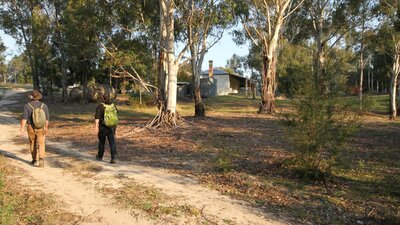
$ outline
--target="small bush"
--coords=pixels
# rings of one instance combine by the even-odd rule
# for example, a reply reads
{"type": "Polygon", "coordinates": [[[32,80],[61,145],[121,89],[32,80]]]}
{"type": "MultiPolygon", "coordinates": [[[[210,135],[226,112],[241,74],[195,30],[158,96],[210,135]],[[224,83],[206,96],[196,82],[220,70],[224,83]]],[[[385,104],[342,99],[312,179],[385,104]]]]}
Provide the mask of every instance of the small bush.
{"type": "Polygon", "coordinates": [[[362,101],[362,106],[363,112],[371,112],[378,104],[376,100],[374,99],[372,95],[364,95],[362,101]]]}
{"type": "Polygon", "coordinates": [[[132,105],[133,108],[140,108],[148,106],[153,106],[156,104],[155,101],[154,97],[148,93],[142,93],[141,96],[139,92],[132,92],[128,94],[129,98],[129,104],[132,105]]]}
{"type": "Polygon", "coordinates": [[[214,167],[216,171],[221,172],[229,172],[233,170],[233,164],[234,156],[235,154],[227,149],[225,148],[221,148],[223,149],[220,149],[215,160],[215,162],[214,167]]]}
{"type": "Polygon", "coordinates": [[[356,130],[357,125],[356,120],[356,114],[352,112],[350,105],[345,99],[338,97],[334,92],[327,95],[320,94],[313,88],[309,88],[300,99],[296,100],[296,112],[286,115],[284,121],[287,126],[287,136],[295,155],[292,161],[291,161],[295,171],[303,177],[314,179],[326,179],[331,173],[333,168],[345,151],[347,146],[346,144],[350,137],[356,130]]]}

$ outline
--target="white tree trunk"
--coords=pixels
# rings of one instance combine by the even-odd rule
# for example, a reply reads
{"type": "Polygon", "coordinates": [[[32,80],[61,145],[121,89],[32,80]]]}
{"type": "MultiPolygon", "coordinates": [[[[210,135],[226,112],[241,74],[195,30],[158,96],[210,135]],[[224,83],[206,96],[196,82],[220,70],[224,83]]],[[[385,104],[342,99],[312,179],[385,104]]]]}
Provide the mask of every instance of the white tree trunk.
{"type": "Polygon", "coordinates": [[[174,0],[166,0],[166,4],[167,8],[166,12],[164,13],[166,25],[167,37],[167,51],[168,73],[168,83],[167,108],[167,112],[174,113],[176,112],[177,92],[177,74],[179,66],[179,62],[176,62],[175,57],[175,48],[174,43],[175,45],[174,32],[174,0]]]}
{"type": "Polygon", "coordinates": [[[169,60],[169,64],[168,73],[169,73],[168,80],[168,90],[167,111],[174,113],[176,112],[177,94],[177,65],[176,65],[173,63],[171,63],[171,65],[169,60]]]}
{"type": "Polygon", "coordinates": [[[259,109],[259,113],[266,113],[270,114],[274,113],[275,109],[275,100],[276,78],[276,65],[278,57],[277,56],[277,50],[279,46],[278,41],[281,35],[282,28],[284,25],[285,15],[291,0],[286,0],[288,1],[277,2],[276,7],[278,8],[277,17],[274,25],[269,36],[264,36],[263,39],[263,53],[262,62],[263,66],[262,77],[262,84],[261,101],[259,109]]]}
{"type": "Polygon", "coordinates": [[[359,113],[362,114],[363,112],[363,88],[364,70],[365,66],[364,59],[364,46],[363,39],[361,44],[360,61],[360,72],[359,89],[359,113]]]}
{"type": "Polygon", "coordinates": [[[396,119],[397,115],[397,110],[396,93],[397,89],[398,76],[400,72],[400,42],[398,41],[395,45],[394,61],[393,61],[391,77],[390,88],[390,119],[396,119]]]}
{"type": "Polygon", "coordinates": [[[165,101],[167,97],[168,83],[167,69],[168,65],[167,58],[167,29],[166,25],[167,21],[166,22],[167,3],[165,0],[161,0],[160,3],[160,41],[159,60],[159,65],[158,78],[159,83],[158,88],[160,89],[161,101],[165,101]]]}

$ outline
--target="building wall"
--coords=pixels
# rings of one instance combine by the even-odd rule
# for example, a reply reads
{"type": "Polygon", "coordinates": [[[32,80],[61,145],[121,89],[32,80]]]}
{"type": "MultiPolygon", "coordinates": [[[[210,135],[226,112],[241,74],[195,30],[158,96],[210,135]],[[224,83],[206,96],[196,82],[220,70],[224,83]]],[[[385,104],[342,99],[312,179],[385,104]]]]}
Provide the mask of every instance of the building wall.
{"type": "Polygon", "coordinates": [[[240,81],[236,78],[232,76],[229,76],[230,84],[230,93],[239,93],[240,91],[240,81]]]}
{"type": "Polygon", "coordinates": [[[212,81],[208,79],[208,75],[201,75],[201,92],[203,97],[209,97],[223,95],[227,95],[233,93],[239,93],[240,91],[240,80],[237,78],[233,76],[229,76],[228,74],[220,74],[212,76],[214,77],[214,81],[212,81]]]}
{"type": "Polygon", "coordinates": [[[229,75],[218,75],[213,78],[217,80],[217,95],[229,95],[227,94],[231,93],[230,82],[229,75]]]}
{"type": "Polygon", "coordinates": [[[217,80],[214,80],[213,84],[208,78],[205,79],[200,79],[201,96],[206,98],[207,97],[215,97],[216,95],[216,88],[217,80]]]}

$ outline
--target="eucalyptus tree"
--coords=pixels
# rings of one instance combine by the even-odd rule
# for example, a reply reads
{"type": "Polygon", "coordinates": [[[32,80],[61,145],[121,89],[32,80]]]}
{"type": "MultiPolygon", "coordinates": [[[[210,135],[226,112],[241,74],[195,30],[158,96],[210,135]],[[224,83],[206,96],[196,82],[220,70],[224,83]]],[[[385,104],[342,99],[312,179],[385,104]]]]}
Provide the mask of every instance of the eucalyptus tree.
{"type": "Polygon", "coordinates": [[[6,83],[7,77],[7,75],[5,55],[6,48],[1,38],[0,39],[0,77],[4,78],[3,79],[3,82],[6,83]]]}
{"type": "Polygon", "coordinates": [[[66,47],[68,44],[65,36],[66,12],[68,1],[58,0],[48,0],[46,6],[46,12],[49,18],[50,22],[51,35],[50,38],[52,47],[52,51],[54,55],[54,59],[58,59],[54,63],[58,65],[61,75],[62,97],[62,102],[66,103],[68,102],[67,89],[68,84],[67,79],[67,58],[66,47]]]}
{"type": "Polygon", "coordinates": [[[379,2],[378,10],[381,16],[381,29],[386,31],[388,38],[386,39],[387,43],[390,47],[389,54],[391,57],[392,63],[390,75],[390,90],[389,88],[390,96],[390,119],[396,119],[397,115],[396,93],[396,89],[398,84],[398,79],[400,72],[400,2],[397,0],[383,0],[379,2]]]}
{"type": "Polygon", "coordinates": [[[2,24],[1,24],[4,31],[15,39],[18,45],[23,46],[27,56],[31,69],[33,80],[33,89],[39,89],[40,84],[39,80],[40,74],[44,71],[39,71],[45,66],[46,58],[48,55],[48,44],[47,40],[48,30],[48,19],[43,11],[43,6],[41,1],[33,0],[26,1],[18,0],[2,0],[0,6],[0,15],[2,24]]]}
{"type": "Polygon", "coordinates": [[[187,46],[175,57],[175,20],[176,0],[159,0],[160,12],[160,25],[159,56],[159,80],[162,82],[166,81],[160,85],[159,100],[159,112],[155,118],[147,124],[147,127],[157,128],[158,127],[174,127],[178,126],[181,120],[176,110],[177,102],[177,76],[179,68],[179,64],[184,55],[187,50],[187,46]]]}
{"type": "MultiPolygon", "coordinates": [[[[306,0],[303,9],[306,13],[308,24],[311,25],[310,30],[312,38],[311,43],[315,46],[316,50],[314,52],[314,77],[315,87],[319,92],[321,94],[327,94],[330,84],[334,78],[327,76],[326,66],[328,57],[332,50],[340,44],[343,44],[342,40],[351,31],[362,22],[361,21],[358,13],[354,13],[352,9],[352,4],[355,2],[351,0],[306,0]]],[[[357,4],[361,1],[355,1],[357,4]]]]}
{"type": "Polygon", "coordinates": [[[291,16],[299,7],[303,1],[287,0],[266,1],[264,0],[246,0],[248,1],[235,2],[235,7],[245,30],[252,43],[261,49],[262,72],[261,73],[262,78],[261,97],[261,101],[259,109],[259,113],[274,113],[275,109],[276,74],[276,67],[278,58],[279,42],[283,35],[284,35],[285,27],[291,16]]]}
{"type": "Polygon", "coordinates": [[[191,64],[192,75],[193,79],[194,91],[195,116],[201,117],[205,115],[205,108],[201,97],[200,86],[200,74],[205,55],[209,48],[219,41],[222,36],[225,29],[233,20],[233,18],[229,12],[227,1],[221,0],[213,1],[215,0],[189,0],[187,3],[183,3],[181,9],[183,16],[183,20],[186,24],[186,30],[182,35],[185,40],[184,45],[188,46],[190,53],[189,60],[191,64]]]}
{"type": "Polygon", "coordinates": [[[153,37],[158,36],[158,25],[159,21],[158,8],[158,0],[147,0],[138,4],[131,1],[120,1],[113,3],[108,7],[106,3],[101,7],[102,11],[101,18],[106,25],[101,35],[105,46],[114,55],[106,54],[103,58],[103,68],[110,72],[111,77],[118,77],[118,68],[122,67],[130,73],[134,73],[133,68],[145,81],[156,84],[157,80],[156,72],[157,52],[158,39],[153,37]],[[115,59],[124,57],[125,60],[115,59]]]}
{"type": "Polygon", "coordinates": [[[372,31],[375,28],[374,25],[377,21],[374,21],[375,13],[374,15],[373,9],[376,5],[376,1],[364,0],[358,0],[354,1],[349,1],[349,10],[352,14],[356,16],[356,20],[359,21],[355,27],[355,35],[357,44],[359,44],[359,72],[360,70],[358,88],[359,104],[359,113],[362,114],[363,112],[363,97],[364,75],[364,71],[366,67],[367,63],[369,63],[371,59],[371,53],[365,54],[369,44],[372,31]]]}
{"type": "Polygon", "coordinates": [[[26,54],[23,53],[21,54],[13,57],[8,63],[8,67],[7,69],[9,74],[14,77],[15,81],[15,82],[22,83],[31,83],[32,81],[32,76],[29,74],[31,73],[29,64],[27,59],[26,54]]]}
{"type": "Polygon", "coordinates": [[[66,6],[64,18],[65,18],[65,22],[63,31],[63,35],[65,39],[66,45],[64,45],[67,62],[73,80],[80,80],[80,82],[83,87],[83,94],[84,98],[82,102],[86,102],[86,92],[89,79],[95,77],[94,71],[97,66],[97,63],[100,57],[99,31],[102,27],[100,25],[98,12],[97,1],[93,0],[80,0],[78,1],[68,1],[66,6]]]}

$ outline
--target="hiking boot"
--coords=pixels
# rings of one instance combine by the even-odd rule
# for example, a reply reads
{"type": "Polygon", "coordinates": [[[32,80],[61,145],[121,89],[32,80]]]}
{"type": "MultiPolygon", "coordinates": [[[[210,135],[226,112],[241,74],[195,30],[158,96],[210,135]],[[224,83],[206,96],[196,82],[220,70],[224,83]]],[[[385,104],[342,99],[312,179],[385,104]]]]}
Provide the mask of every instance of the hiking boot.
{"type": "Polygon", "coordinates": [[[113,164],[117,163],[116,162],[116,160],[115,159],[111,159],[110,163],[113,164]]]}
{"type": "Polygon", "coordinates": [[[37,164],[37,160],[35,159],[31,161],[32,166],[33,165],[36,165],[37,164]]]}
{"type": "Polygon", "coordinates": [[[102,157],[99,157],[97,154],[96,157],[97,162],[98,161],[102,161],[102,157]]]}
{"type": "Polygon", "coordinates": [[[42,159],[39,159],[39,167],[44,167],[44,159],[40,158],[42,159]]]}

